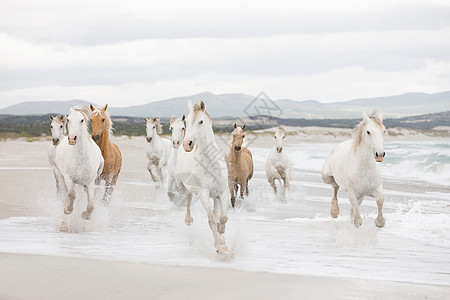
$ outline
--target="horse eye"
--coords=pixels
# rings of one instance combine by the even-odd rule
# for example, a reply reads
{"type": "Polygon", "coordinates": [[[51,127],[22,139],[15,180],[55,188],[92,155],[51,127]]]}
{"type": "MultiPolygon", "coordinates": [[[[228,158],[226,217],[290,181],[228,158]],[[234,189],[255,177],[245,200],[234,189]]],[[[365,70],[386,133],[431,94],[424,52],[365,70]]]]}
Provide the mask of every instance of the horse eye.
{"type": "Polygon", "coordinates": [[[366,131],[368,132],[366,133],[370,135],[370,131],[366,131]]]}
{"type": "Polygon", "coordinates": [[[173,129],[174,128],[170,127],[169,130],[172,131],[173,129]]]}
{"type": "Polygon", "coordinates": [[[60,128],[63,128],[62,124],[61,126],[60,124],[60,128]]]}
{"type": "Polygon", "coordinates": [[[82,119],[81,122],[82,124],[84,121],[84,119],[82,119]]]}
{"type": "Polygon", "coordinates": [[[105,119],[102,119],[102,122],[105,122],[105,119]]]}
{"type": "Polygon", "coordinates": [[[53,128],[53,126],[50,127],[53,128]]]}
{"type": "Polygon", "coordinates": [[[185,129],[183,126],[182,130],[184,131],[185,129]]]}
{"type": "Polygon", "coordinates": [[[283,140],[285,137],[286,136],[283,136],[283,140]]]}
{"type": "Polygon", "coordinates": [[[202,119],[199,123],[199,124],[203,124],[203,120],[202,119]]]}
{"type": "Polygon", "coordinates": [[[155,127],[157,126],[153,126],[153,130],[155,127]]]}
{"type": "Polygon", "coordinates": [[[242,138],[245,138],[245,135],[243,135],[242,138]]]}

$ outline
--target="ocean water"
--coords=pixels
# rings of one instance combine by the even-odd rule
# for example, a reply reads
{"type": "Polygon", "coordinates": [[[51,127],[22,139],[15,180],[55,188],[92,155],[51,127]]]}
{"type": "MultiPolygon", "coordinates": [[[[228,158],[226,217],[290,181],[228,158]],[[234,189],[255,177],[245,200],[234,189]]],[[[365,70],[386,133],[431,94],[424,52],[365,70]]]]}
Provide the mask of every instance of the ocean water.
{"type": "MultiPolygon", "coordinates": [[[[450,142],[437,140],[422,142],[385,142],[386,158],[382,164],[386,200],[384,210],[386,224],[384,228],[377,228],[374,223],[377,211],[375,200],[368,198],[364,200],[361,207],[363,225],[357,230],[350,222],[348,198],[344,191],[339,194],[341,213],[340,218],[332,219],[329,214],[332,189],[321,181],[320,172],[324,160],[336,144],[332,143],[310,143],[288,144],[284,149],[293,162],[293,177],[292,186],[285,202],[276,197],[265,179],[264,164],[269,148],[252,148],[256,173],[250,184],[250,195],[238,204],[237,209],[230,209],[226,235],[229,253],[225,255],[216,255],[205,212],[196,198],[192,206],[193,226],[184,225],[185,208],[169,202],[163,189],[156,190],[145,168],[144,156],[128,155],[124,150],[124,167],[111,205],[107,209],[98,203],[90,221],[82,220],[80,215],[86,204],[84,199],[76,202],[73,214],[67,217],[63,216],[61,205],[52,197],[47,198],[47,211],[40,216],[0,218],[0,250],[5,252],[86,257],[104,259],[179,265],[192,265],[231,268],[257,271],[384,280],[445,285],[450,285],[450,142]],[[63,218],[67,222],[70,232],[59,232],[58,228],[63,218]]],[[[9,165],[8,171],[15,168],[9,165]]]]}

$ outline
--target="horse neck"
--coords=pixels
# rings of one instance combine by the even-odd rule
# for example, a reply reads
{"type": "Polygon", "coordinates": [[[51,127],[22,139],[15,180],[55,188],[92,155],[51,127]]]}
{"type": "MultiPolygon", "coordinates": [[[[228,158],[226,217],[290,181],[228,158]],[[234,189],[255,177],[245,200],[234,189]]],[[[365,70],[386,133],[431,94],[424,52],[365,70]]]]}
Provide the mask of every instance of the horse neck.
{"type": "Polygon", "coordinates": [[[198,137],[200,137],[197,143],[199,151],[207,147],[211,147],[212,144],[214,147],[218,148],[218,147],[215,140],[214,134],[212,128],[208,128],[198,137]]]}
{"type": "Polygon", "coordinates": [[[98,144],[99,147],[102,151],[103,152],[106,148],[109,143],[110,139],[108,130],[106,130],[101,134],[99,143],[98,144]]]}
{"type": "Polygon", "coordinates": [[[87,148],[90,141],[89,139],[90,139],[88,132],[86,130],[82,130],[83,134],[79,135],[80,139],[79,140],[77,139],[75,146],[78,152],[85,153],[87,152],[87,148]]]}
{"type": "Polygon", "coordinates": [[[362,142],[358,145],[357,146],[355,142],[353,145],[354,152],[356,155],[356,160],[360,162],[375,162],[375,160],[373,158],[373,154],[368,144],[363,141],[360,141],[362,142]]]}

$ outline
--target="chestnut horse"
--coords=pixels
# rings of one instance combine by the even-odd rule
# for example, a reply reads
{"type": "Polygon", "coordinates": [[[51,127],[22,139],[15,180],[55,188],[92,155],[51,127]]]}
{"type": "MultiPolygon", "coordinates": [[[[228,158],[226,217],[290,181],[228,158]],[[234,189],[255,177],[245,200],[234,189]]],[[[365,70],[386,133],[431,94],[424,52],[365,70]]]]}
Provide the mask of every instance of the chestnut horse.
{"type": "Polygon", "coordinates": [[[242,128],[234,124],[233,138],[231,146],[228,153],[225,157],[228,170],[228,185],[231,197],[231,203],[234,208],[236,199],[236,197],[240,185],[240,198],[243,198],[244,189],[248,197],[248,181],[252,178],[254,169],[252,155],[248,149],[242,146],[245,135],[244,134],[245,124],[242,128]]]}
{"type": "Polygon", "coordinates": [[[111,142],[112,128],[113,124],[107,111],[107,104],[102,108],[99,107],[95,108],[91,103],[90,108],[92,112],[90,117],[92,128],[92,138],[100,148],[104,161],[103,171],[97,180],[96,184],[98,184],[100,180],[105,180],[105,192],[103,196],[103,202],[108,204],[110,200],[120,172],[122,163],[122,155],[117,145],[111,142]]]}

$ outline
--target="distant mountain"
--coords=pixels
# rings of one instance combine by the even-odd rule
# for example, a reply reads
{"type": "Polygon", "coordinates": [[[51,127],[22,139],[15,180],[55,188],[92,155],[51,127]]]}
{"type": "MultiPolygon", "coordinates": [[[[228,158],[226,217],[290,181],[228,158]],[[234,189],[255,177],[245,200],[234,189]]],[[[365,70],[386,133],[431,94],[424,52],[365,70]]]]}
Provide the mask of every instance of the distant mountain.
{"type": "MultiPolygon", "coordinates": [[[[287,99],[272,101],[264,97],[257,98],[243,94],[227,94],[217,95],[207,92],[195,95],[174,98],[152,102],[143,105],[124,107],[109,107],[110,113],[115,116],[143,117],[158,116],[163,117],[180,116],[187,113],[187,100],[191,99],[194,103],[204,100],[208,111],[213,118],[238,117],[244,117],[254,115],[262,115],[270,113],[273,117],[287,118],[320,119],[343,119],[360,118],[363,111],[368,112],[376,108],[383,110],[385,118],[399,118],[417,115],[446,111],[450,110],[450,91],[433,94],[414,93],[385,97],[358,99],[348,101],[331,103],[322,103],[314,100],[298,101],[287,99]]],[[[37,115],[51,113],[67,113],[70,107],[80,103],[86,105],[90,103],[82,100],[74,100],[70,101],[55,101],[23,102],[0,110],[0,114],[21,115],[37,115]]]]}
{"type": "Polygon", "coordinates": [[[0,110],[0,114],[19,115],[40,115],[52,113],[58,113],[60,114],[67,113],[71,107],[79,104],[88,105],[91,103],[83,100],[71,100],[69,101],[49,101],[23,102],[1,109],[0,110]]]}

